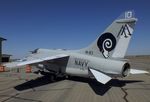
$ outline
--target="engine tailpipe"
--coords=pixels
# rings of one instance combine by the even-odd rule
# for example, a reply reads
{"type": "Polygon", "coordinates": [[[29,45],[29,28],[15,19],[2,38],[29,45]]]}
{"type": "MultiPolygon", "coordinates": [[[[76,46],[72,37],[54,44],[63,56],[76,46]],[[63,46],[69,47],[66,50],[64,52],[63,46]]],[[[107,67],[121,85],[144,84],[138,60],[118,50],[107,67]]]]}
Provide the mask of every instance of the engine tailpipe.
{"type": "Polygon", "coordinates": [[[129,75],[130,71],[130,64],[129,63],[125,63],[122,69],[123,69],[122,72],[122,76],[125,77],[129,75]]]}

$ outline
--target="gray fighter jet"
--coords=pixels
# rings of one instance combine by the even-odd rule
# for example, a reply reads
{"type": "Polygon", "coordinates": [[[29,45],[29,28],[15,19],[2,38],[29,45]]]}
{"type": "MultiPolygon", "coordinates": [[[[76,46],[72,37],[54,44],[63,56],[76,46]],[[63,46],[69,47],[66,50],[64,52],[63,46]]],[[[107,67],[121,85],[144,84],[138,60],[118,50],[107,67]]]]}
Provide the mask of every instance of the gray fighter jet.
{"type": "MultiPolygon", "coordinates": [[[[123,59],[126,53],[128,46],[129,43],[133,33],[134,27],[138,19],[134,17],[134,13],[132,11],[128,11],[124,13],[120,16],[120,17],[113,21],[113,22],[96,40],[90,45],[85,48],[78,50],[65,50],[57,49],[59,50],[43,49],[37,49],[33,51],[32,52],[29,56],[20,61],[20,62],[16,63],[16,66],[32,65],[39,69],[40,73],[45,75],[47,74],[51,74],[51,76],[56,77],[61,75],[68,76],[76,76],[94,78],[99,82],[103,84],[105,84],[113,78],[120,77],[125,77],[129,75],[130,74],[135,74],[148,73],[147,71],[132,69],[130,67],[130,63],[123,59]]],[[[9,64],[6,64],[6,67],[16,67],[9,64]]]]}

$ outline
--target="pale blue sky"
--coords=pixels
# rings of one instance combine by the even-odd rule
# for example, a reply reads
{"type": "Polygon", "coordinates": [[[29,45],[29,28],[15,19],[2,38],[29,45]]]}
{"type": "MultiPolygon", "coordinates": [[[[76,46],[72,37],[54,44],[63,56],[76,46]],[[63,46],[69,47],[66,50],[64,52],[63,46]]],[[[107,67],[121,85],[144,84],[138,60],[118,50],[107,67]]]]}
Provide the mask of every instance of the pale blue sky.
{"type": "Polygon", "coordinates": [[[138,19],[138,20],[127,54],[150,54],[150,10],[150,1],[146,0],[0,0],[0,36],[9,39],[3,43],[3,53],[12,54],[15,58],[19,58],[24,56],[27,52],[36,48],[52,48],[75,49],[79,49],[87,46],[100,35],[107,26],[111,24],[113,20],[117,18],[121,13],[127,10],[134,10],[138,19]]]}

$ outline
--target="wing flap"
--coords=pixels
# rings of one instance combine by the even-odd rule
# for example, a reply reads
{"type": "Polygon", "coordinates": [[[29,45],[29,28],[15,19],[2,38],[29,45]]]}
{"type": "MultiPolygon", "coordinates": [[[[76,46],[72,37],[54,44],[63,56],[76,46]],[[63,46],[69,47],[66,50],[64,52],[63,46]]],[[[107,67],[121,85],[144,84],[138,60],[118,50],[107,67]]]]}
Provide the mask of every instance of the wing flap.
{"type": "Polygon", "coordinates": [[[130,69],[130,74],[139,74],[150,73],[147,71],[134,69],[130,69]]]}
{"type": "Polygon", "coordinates": [[[108,76],[103,73],[93,69],[90,69],[90,70],[94,76],[97,81],[103,84],[105,84],[112,79],[112,78],[108,76]]]}

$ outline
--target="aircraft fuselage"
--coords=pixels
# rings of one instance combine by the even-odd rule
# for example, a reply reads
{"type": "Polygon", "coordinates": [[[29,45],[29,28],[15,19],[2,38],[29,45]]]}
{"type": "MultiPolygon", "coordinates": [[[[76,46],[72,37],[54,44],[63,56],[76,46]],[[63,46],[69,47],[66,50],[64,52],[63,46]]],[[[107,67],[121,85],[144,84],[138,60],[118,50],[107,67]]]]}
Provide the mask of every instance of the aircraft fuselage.
{"type": "Polygon", "coordinates": [[[108,75],[122,76],[124,68],[124,67],[126,64],[126,62],[122,61],[107,59],[97,57],[89,55],[77,53],[77,51],[57,50],[44,50],[38,53],[33,55],[32,57],[34,56],[38,57],[36,56],[42,55],[40,56],[48,55],[63,54],[61,53],[66,54],[70,56],[62,59],[59,59],[55,61],[55,60],[52,62],[47,62],[43,63],[46,68],[47,66],[47,69],[52,70],[57,72],[61,70],[61,72],[70,75],[81,76],[85,77],[89,77],[93,76],[89,70],[89,68],[95,69],[99,71],[101,71],[107,74],[108,73],[110,74],[108,75]]]}

